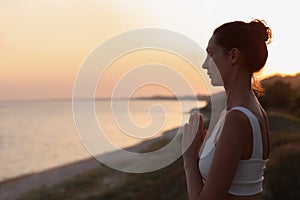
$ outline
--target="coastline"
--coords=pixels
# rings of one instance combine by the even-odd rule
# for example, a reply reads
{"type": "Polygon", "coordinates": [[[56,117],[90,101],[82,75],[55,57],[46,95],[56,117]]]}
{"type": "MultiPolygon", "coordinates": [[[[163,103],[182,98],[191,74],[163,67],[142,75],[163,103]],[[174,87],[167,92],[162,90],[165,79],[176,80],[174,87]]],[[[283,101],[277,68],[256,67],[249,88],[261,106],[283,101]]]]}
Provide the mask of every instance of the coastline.
{"type": "MultiPolygon", "coordinates": [[[[0,200],[12,200],[16,199],[25,193],[31,190],[38,188],[42,186],[48,187],[66,180],[73,178],[78,175],[82,174],[88,171],[105,165],[101,163],[96,158],[92,157],[80,161],[76,161],[72,163],[57,167],[47,170],[41,172],[23,175],[0,182],[0,200]]],[[[175,136],[179,128],[179,127],[173,129],[167,130],[159,137],[152,139],[150,139],[124,149],[131,152],[142,152],[146,149],[150,147],[161,140],[166,139],[170,140],[175,136]]],[[[206,122],[210,122],[210,105],[209,103],[203,108],[194,108],[189,111],[190,114],[195,111],[200,111],[203,115],[206,122]]],[[[104,156],[108,156],[116,160],[121,159],[127,159],[120,156],[117,151],[102,155],[104,156]]]]}
{"type": "MultiPolygon", "coordinates": [[[[48,187],[55,184],[65,180],[70,179],[89,170],[103,166],[105,166],[93,157],[87,159],[61,166],[41,172],[37,173],[29,174],[17,177],[0,182],[0,200],[13,200],[19,197],[24,193],[30,190],[38,188],[42,186],[48,187]]],[[[165,131],[160,137],[145,141],[133,146],[123,149],[132,152],[140,152],[146,149],[155,143],[162,139],[172,139],[176,134],[178,128],[165,131]]],[[[117,156],[119,152],[110,152],[109,156],[113,155],[117,156]]]]}

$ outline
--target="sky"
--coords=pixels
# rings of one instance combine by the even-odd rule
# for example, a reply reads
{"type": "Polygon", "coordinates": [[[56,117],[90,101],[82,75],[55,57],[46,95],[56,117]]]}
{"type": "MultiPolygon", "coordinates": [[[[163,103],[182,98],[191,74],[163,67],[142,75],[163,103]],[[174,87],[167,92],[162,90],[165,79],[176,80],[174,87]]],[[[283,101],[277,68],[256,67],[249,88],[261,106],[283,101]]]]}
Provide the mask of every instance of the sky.
{"type": "MultiPolygon", "coordinates": [[[[300,14],[295,0],[278,1],[264,0],[243,1],[237,0],[196,0],[190,1],[162,0],[118,0],[102,1],[88,0],[84,1],[78,0],[0,0],[0,100],[38,99],[71,99],[76,75],[84,61],[95,48],[112,37],[127,31],[143,28],[158,28],[171,30],[187,36],[205,49],[208,41],[214,29],[223,23],[236,20],[250,21],[255,18],[264,19],[273,32],[273,42],[268,46],[269,52],[269,58],[260,76],[262,78],[278,73],[285,74],[294,74],[299,72],[298,53],[300,29],[298,21],[300,14]]],[[[110,68],[99,82],[96,93],[96,97],[109,97],[116,83],[125,72],[136,66],[151,62],[160,63],[173,67],[178,70],[182,70],[182,66],[190,67],[189,65],[175,56],[160,52],[142,51],[128,55],[131,59],[123,57],[113,62],[110,68]]],[[[197,93],[205,93],[205,88],[199,83],[200,77],[193,74],[193,70],[185,70],[192,68],[186,68],[181,72],[190,82],[197,93]]],[[[156,84],[155,89],[148,87],[140,88],[135,94],[146,95],[164,94],[168,89],[158,88],[156,84]]],[[[178,95],[185,95],[184,90],[178,95]]],[[[141,74],[142,77],[148,74],[141,74]]]]}

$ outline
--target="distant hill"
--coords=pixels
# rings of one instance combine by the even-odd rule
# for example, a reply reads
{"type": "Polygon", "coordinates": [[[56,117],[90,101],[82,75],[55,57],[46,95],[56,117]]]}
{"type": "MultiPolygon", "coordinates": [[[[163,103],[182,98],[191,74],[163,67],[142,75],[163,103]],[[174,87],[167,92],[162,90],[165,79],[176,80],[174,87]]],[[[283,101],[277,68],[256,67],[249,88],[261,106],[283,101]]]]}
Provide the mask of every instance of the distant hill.
{"type": "Polygon", "coordinates": [[[133,100],[194,100],[196,98],[198,100],[209,101],[210,97],[211,96],[205,95],[197,95],[196,97],[194,96],[177,96],[179,97],[173,96],[168,96],[156,95],[158,96],[141,97],[135,97],[130,99],[133,100]]]}
{"type": "Polygon", "coordinates": [[[263,107],[269,111],[279,111],[292,114],[297,117],[300,117],[300,73],[292,76],[288,76],[276,75],[265,79],[260,82],[265,90],[264,95],[259,98],[259,100],[263,107]]]}
{"type": "MultiPolygon", "coordinates": [[[[154,96],[138,97],[134,97],[130,99],[132,100],[193,100],[196,98],[197,100],[201,100],[209,102],[212,98],[215,99],[219,99],[224,97],[224,92],[220,92],[210,95],[198,94],[195,98],[195,96],[168,96],[158,95],[154,96]]],[[[280,75],[280,74],[269,77],[264,79],[260,81],[261,83],[264,87],[273,85],[275,83],[279,81],[281,81],[285,83],[289,83],[292,89],[296,91],[300,91],[300,73],[297,74],[292,76],[293,75],[280,75]]],[[[119,98],[121,99],[128,100],[127,98],[119,98]]],[[[225,101],[222,98],[221,101],[225,101]]]]}
{"type": "Polygon", "coordinates": [[[275,75],[262,80],[261,83],[263,85],[271,85],[278,81],[281,81],[285,83],[289,83],[290,84],[292,89],[296,89],[294,90],[300,89],[300,73],[296,73],[298,74],[292,76],[292,75],[283,76],[281,75],[275,75]]]}

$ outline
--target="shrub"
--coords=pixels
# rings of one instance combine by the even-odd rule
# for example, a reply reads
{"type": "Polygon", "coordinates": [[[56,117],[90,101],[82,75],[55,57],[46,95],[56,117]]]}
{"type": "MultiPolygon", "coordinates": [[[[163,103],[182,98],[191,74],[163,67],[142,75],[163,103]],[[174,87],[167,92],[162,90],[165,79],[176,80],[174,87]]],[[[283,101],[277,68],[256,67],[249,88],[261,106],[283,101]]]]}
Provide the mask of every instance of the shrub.
{"type": "Polygon", "coordinates": [[[279,200],[298,200],[300,195],[300,175],[299,171],[300,167],[300,146],[292,143],[288,143],[276,148],[272,153],[266,171],[266,193],[269,197],[264,199],[279,200]]]}

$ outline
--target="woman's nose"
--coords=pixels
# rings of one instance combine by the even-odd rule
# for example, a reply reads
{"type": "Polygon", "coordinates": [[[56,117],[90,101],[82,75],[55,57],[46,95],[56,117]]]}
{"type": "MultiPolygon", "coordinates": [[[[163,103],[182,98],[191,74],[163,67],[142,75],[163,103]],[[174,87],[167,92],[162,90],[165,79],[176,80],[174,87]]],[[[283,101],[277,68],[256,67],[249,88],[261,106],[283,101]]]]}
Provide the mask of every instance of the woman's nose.
{"type": "Polygon", "coordinates": [[[203,70],[204,69],[208,69],[208,57],[206,57],[206,58],[203,64],[202,65],[203,70]]]}

